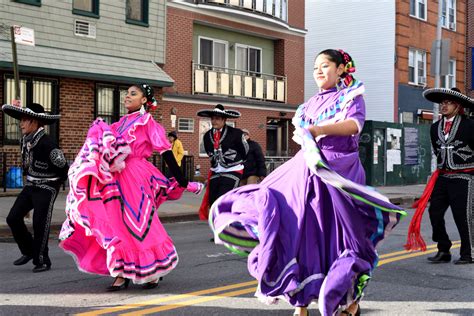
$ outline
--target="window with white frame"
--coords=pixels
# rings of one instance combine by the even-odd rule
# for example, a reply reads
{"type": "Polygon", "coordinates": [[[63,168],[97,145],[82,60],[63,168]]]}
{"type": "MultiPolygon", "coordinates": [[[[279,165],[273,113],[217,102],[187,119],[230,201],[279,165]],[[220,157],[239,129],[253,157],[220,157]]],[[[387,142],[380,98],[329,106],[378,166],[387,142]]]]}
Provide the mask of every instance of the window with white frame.
{"type": "Polygon", "coordinates": [[[409,48],[409,58],[408,73],[409,77],[408,79],[409,83],[417,85],[426,85],[426,53],[425,51],[409,48]]]}
{"type": "Polygon", "coordinates": [[[444,2],[442,2],[442,13],[441,11],[442,19],[442,26],[451,30],[456,30],[456,0],[440,0],[444,2]]]}
{"type": "Polygon", "coordinates": [[[192,118],[178,118],[178,132],[194,132],[194,119],[192,118]]]}
{"type": "Polygon", "coordinates": [[[452,59],[450,59],[449,62],[449,74],[444,76],[442,76],[442,87],[450,89],[451,88],[456,86],[456,61],[452,59]]]}
{"type": "Polygon", "coordinates": [[[427,13],[427,9],[426,0],[410,0],[410,16],[411,16],[424,20],[426,20],[427,13]]]}
{"type": "Polygon", "coordinates": [[[223,68],[227,68],[228,64],[228,42],[211,38],[199,37],[199,55],[198,59],[200,64],[223,68]]]}
{"type": "MultiPolygon", "coordinates": [[[[23,106],[33,103],[38,103],[42,105],[46,113],[57,114],[57,94],[58,85],[57,80],[52,79],[29,77],[22,77],[20,81],[20,98],[23,106]]],[[[21,132],[19,126],[19,121],[7,115],[4,115],[4,132],[3,136],[5,144],[13,144],[18,142],[21,137],[21,132]]],[[[15,97],[15,86],[14,79],[8,75],[4,79],[4,88],[5,86],[4,97],[5,103],[10,103],[15,97]]],[[[46,131],[53,139],[57,140],[57,123],[50,125],[45,125],[44,127],[46,131]]]]}
{"type": "MultiPolygon", "coordinates": [[[[204,147],[204,143],[203,140],[204,134],[212,128],[211,119],[209,118],[203,118],[199,120],[199,156],[202,157],[207,156],[207,154],[204,147]]],[[[232,127],[235,127],[235,122],[233,121],[226,121],[226,124],[232,127]]]]}
{"type": "Polygon", "coordinates": [[[262,63],[262,49],[257,47],[253,47],[245,45],[240,44],[236,44],[235,64],[237,70],[252,72],[257,73],[261,73],[262,71],[261,67],[262,63]]]}

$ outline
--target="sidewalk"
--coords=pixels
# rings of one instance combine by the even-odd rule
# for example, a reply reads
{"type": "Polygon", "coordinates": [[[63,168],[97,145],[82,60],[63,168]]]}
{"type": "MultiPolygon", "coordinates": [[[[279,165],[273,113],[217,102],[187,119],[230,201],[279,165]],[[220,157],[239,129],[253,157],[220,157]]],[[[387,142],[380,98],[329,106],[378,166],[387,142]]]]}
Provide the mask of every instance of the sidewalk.
{"type": "MultiPolygon", "coordinates": [[[[159,216],[162,222],[168,222],[188,220],[198,220],[198,210],[203,196],[203,192],[199,196],[185,191],[182,197],[179,201],[168,201],[162,204],[158,210],[159,216]]],[[[390,186],[382,187],[377,187],[376,190],[388,197],[393,204],[410,207],[414,200],[420,197],[426,185],[422,184],[420,185],[390,186]]],[[[21,191],[16,189],[10,189],[5,192],[0,192],[0,236],[10,236],[10,230],[6,223],[6,217],[15,200],[17,195],[21,191]]],[[[65,219],[65,204],[67,191],[60,191],[57,199],[55,203],[51,224],[51,231],[56,232],[60,230],[62,224],[65,219]]]]}

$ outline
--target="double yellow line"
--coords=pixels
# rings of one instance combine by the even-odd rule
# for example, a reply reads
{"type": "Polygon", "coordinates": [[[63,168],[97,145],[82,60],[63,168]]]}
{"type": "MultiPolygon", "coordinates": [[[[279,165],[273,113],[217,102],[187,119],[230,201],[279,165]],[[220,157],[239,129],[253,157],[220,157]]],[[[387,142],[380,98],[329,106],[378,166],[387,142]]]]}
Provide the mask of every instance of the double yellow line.
{"type": "Polygon", "coordinates": [[[152,305],[156,305],[167,302],[174,301],[178,301],[177,303],[155,307],[143,310],[135,311],[128,313],[124,313],[119,315],[145,315],[162,311],[174,309],[197,304],[218,299],[246,294],[253,292],[256,290],[257,281],[252,281],[208,289],[177,295],[150,300],[138,303],[119,306],[78,314],[76,316],[92,316],[113,313],[152,305]],[[212,294],[226,291],[231,290],[234,291],[227,292],[217,295],[201,296],[203,295],[212,294]],[[246,289],[235,290],[240,288],[244,288],[246,289]]]}
{"type": "MultiPolygon", "coordinates": [[[[78,316],[93,316],[113,313],[124,312],[119,315],[126,316],[146,315],[159,312],[181,308],[206,302],[217,300],[228,297],[232,297],[252,293],[256,291],[257,280],[234,284],[177,295],[168,296],[132,304],[106,308],[94,311],[78,314],[78,316]],[[170,301],[170,304],[161,305],[170,301]],[[140,308],[146,308],[141,310],[135,310],[140,308]]],[[[386,254],[379,256],[378,266],[393,262],[426,255],[437,252],[436,245],[430,245],[425,252],[413,252],[399,251],[386,254]]],[[[457,241],[453,243],[452,248],[459,248],[461,244],[457,241]]]]}

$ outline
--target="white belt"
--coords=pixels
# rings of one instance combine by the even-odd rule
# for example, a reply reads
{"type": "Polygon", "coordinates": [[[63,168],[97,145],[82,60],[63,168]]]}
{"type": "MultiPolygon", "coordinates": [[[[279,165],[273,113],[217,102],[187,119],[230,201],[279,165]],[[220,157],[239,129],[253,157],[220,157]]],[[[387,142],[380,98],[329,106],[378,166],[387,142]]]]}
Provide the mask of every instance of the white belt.
{"type": "Polygon", "coordinates": [[[27,181],[34,182],[39,182],[52,181],[56,181],[61,179],[59,177],[51,178],[37,178],[29,175],[26,177],[27,181]]]}

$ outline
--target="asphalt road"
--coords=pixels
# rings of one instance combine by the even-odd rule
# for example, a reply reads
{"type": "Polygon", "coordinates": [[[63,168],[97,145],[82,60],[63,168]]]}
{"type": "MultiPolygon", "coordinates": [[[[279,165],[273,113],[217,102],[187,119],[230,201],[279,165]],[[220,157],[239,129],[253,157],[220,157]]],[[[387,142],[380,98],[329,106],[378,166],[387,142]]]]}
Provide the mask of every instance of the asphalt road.
{"type": "MultiPolygon", "coordinates": [[[[167,230],[174,240],[180,256],[178,267],[161,282],[158,288],[146,291],[137,285],[132,285],[127,290],[113,293],[106,292],[105,288],[113,282],[112,278],[81,273],[76,268],[72,258],[57,247],[57,240],[50,240],[50,249],[53,265],[51,271],[35,274],[31,272],[32,264],[16,267],[11,264],[19,255],[16,245],[10,241],[0,243],[0,279],[0,315],[62,315],[73,314],[98,315],[102,314],[125,315],[236,315],[292,315],[292,308],[285,302],[270,306],[263,304],[253,297],[256,283],[248,274],[245,259],[230,253],[224,248],[209,242],[210,233],[206,223],[196,221],[164,224],[167,230]]],[[[431,253],[406,253],[402,251],[409,219],[405,219],[396,231],[379,247],[380,261],[361,305],[363,315],[474,315],[474,265],[456,266],[452,264],[430,264],[425,260],[431,253]]],[[[448,216],[449,231],[454,240],[459,240],[452,218],[448,216]]],[[[310,306],[311,315],[319,315],[316,304],[310,306]]],[[[429,240],[430,230],[425,218],[425,238],[429,240]]],[[[454,258],[458,257],[459,249],[453,249],[454,258]]]]}

